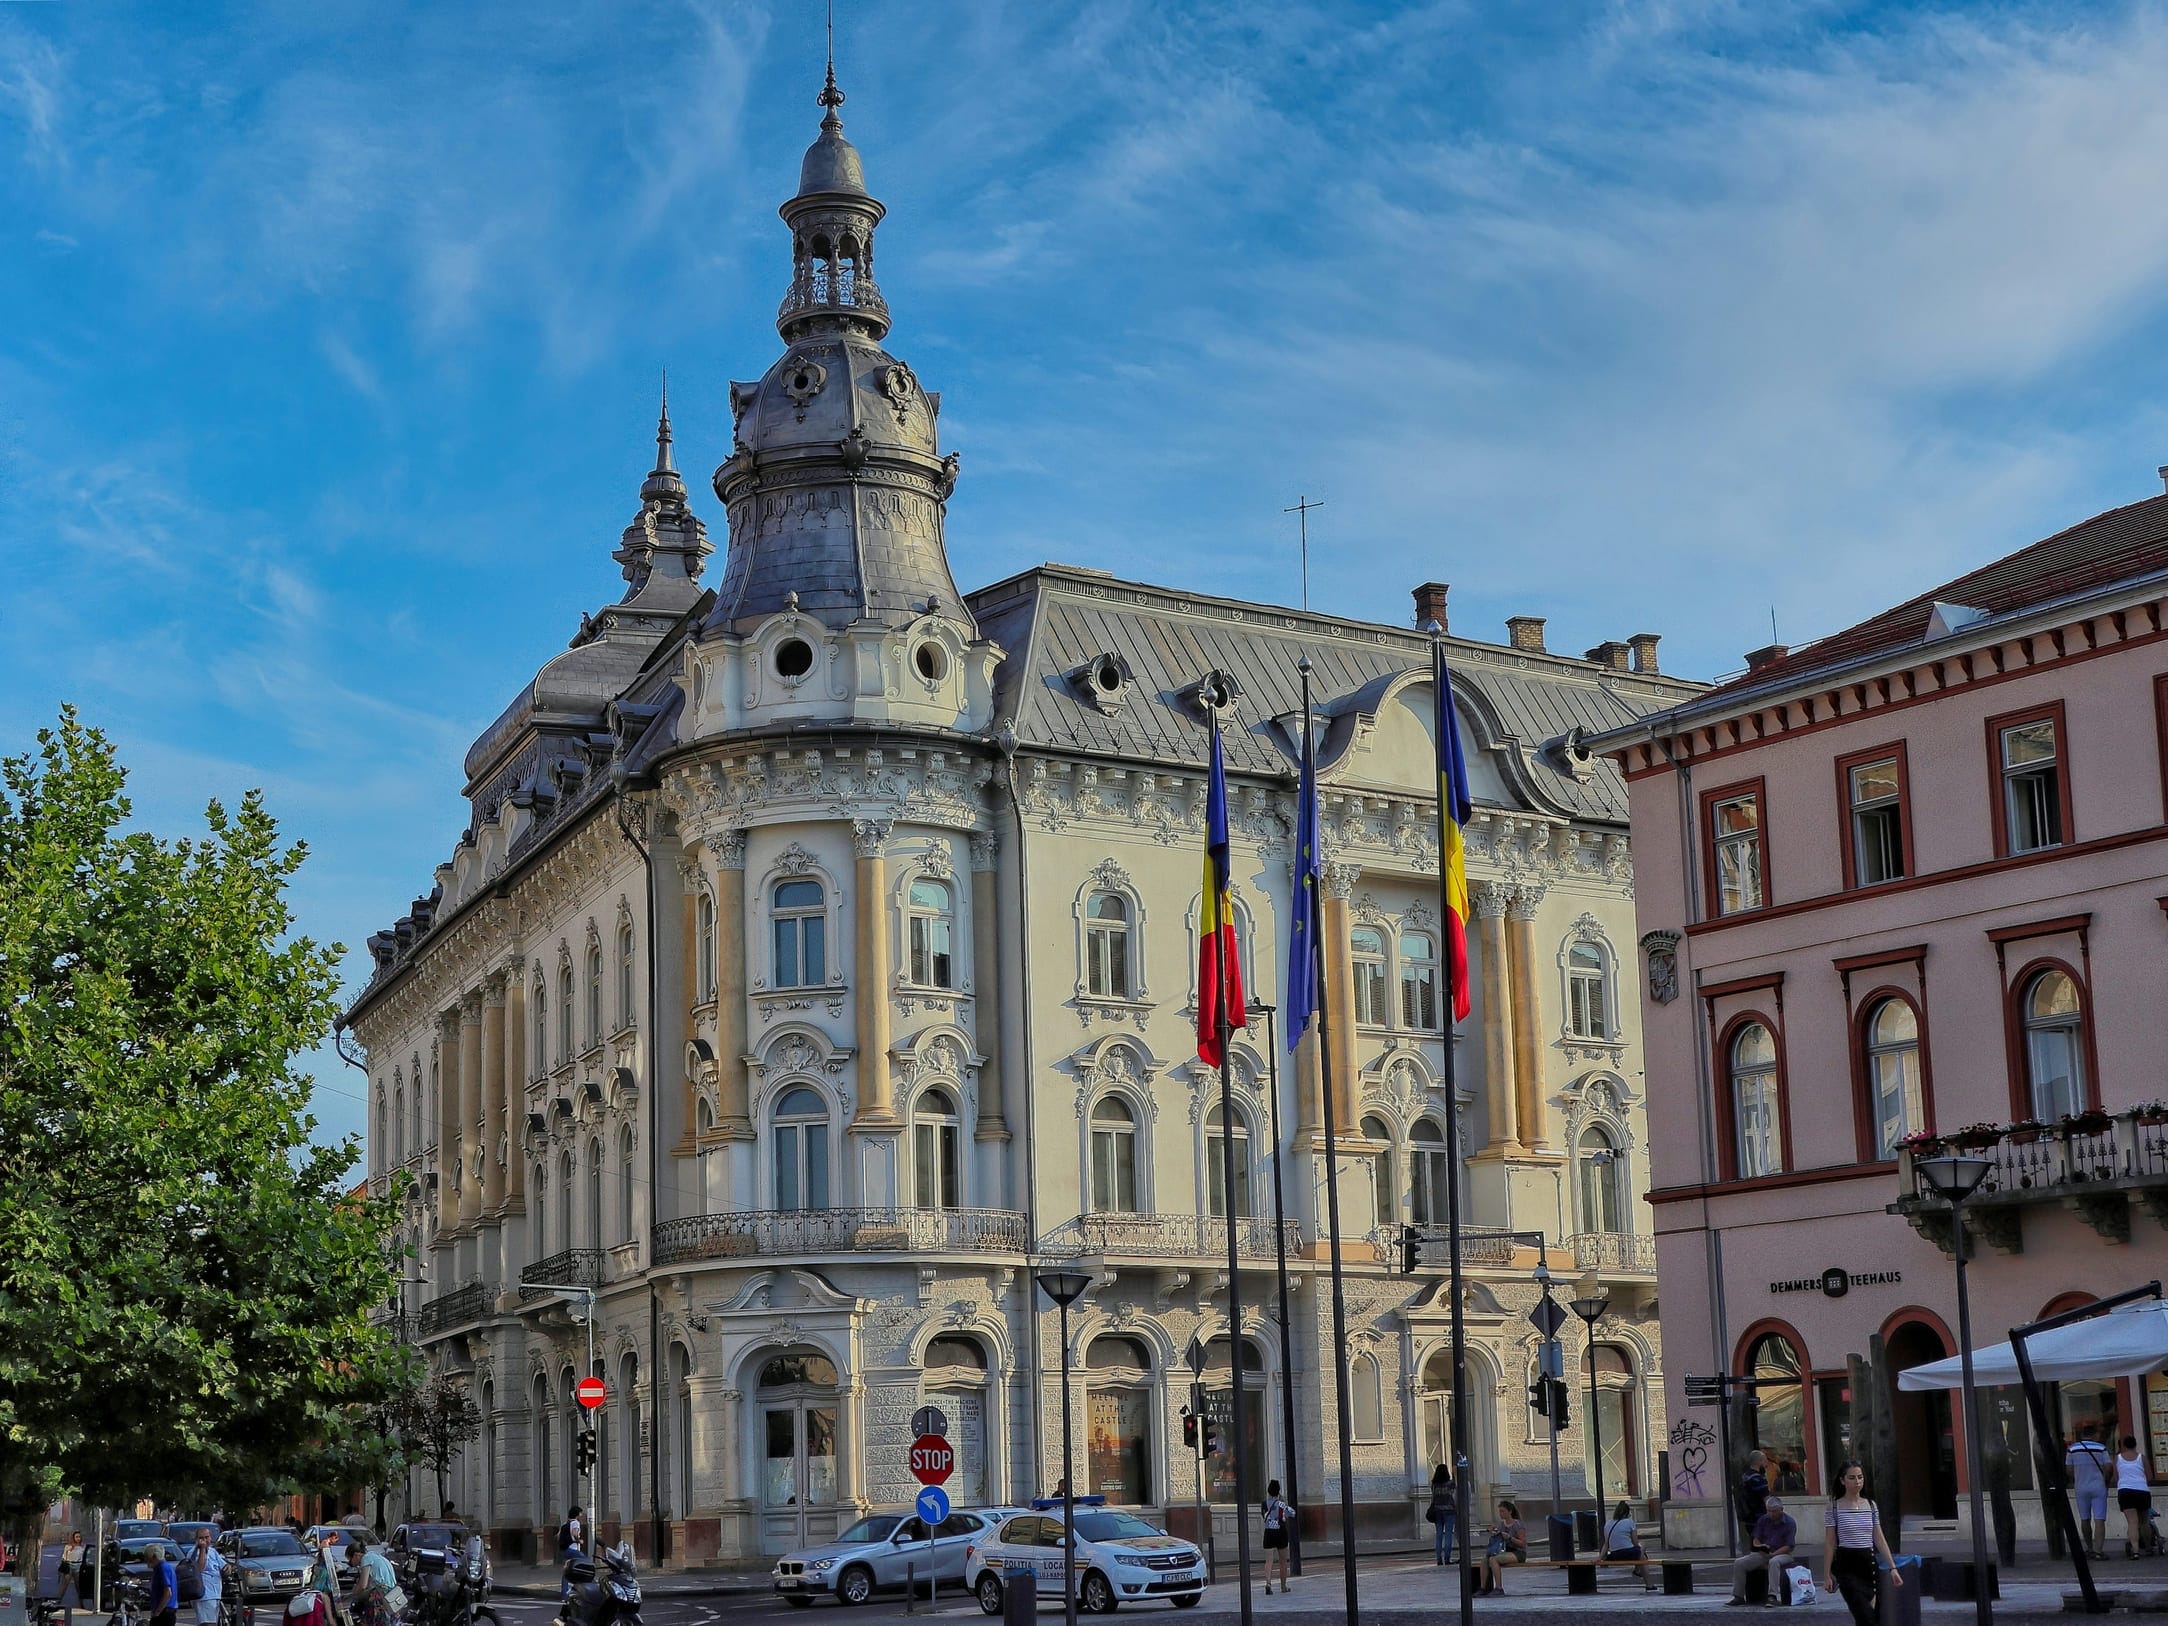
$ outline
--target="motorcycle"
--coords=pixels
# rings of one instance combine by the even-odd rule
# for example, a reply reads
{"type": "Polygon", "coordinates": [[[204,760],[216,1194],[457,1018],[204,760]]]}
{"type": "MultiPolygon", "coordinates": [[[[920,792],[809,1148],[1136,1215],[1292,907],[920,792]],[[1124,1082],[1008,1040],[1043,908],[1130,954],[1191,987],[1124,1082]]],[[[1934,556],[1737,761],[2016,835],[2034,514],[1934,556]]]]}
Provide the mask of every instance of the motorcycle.
{"type": "Polygon", "coordinates": [[[471,1535],[457,1564],[445,1549],[424,1548],[411,1551],[402,1581],[409,1600],[404,1620],[411,1626],[474,1626],[478,1620],[499,1626],[499,1618],[489,1601],[492,1577],[482,1550],[482,1538],[471,1535]]]}
{"type": "Polygon", "coordinates": [[[599,1580],[595,1562],[576,1554],[565,1570],[572,1589],[551,1626],[641,1626],[641,1591],[635,1576],[633,1555],[628,1544],[622,1543],[614,1549],[603,1549],[600,1556],[609,1574],[599,1580]]]}

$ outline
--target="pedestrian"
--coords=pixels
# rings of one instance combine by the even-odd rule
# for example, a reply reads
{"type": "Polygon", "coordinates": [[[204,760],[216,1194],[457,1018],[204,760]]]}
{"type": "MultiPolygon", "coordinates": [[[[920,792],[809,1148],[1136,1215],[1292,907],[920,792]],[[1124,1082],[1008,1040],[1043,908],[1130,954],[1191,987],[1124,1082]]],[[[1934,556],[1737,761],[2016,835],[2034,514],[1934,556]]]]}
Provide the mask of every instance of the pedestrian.
{"type": "Polygon", "coordinates": [[[167,1558],[165,1545],[153,1541],[143,1550],[149,1572],[150,1592],[148,1603],[149,1626],[176,1626],[178,1603],[178,1580],[175,1565],[167,1558]]]}
{"type": "Polygon", "coordinates": [[[570,1598],[571,1592],[571,1566],[581,1551],[582,1533],[581,1508],[575,1505],[570,1508],[566,1519],[557,1532],[556,1539],[557,1556],[564,1572],[561,1578],[560,1602],[570,1598]]]}
{"type": "Polygon", "coordinates": [[[1797,1532],[1796,1521],[1786,1512],[1781,1498],[1772,1495],[1766,1499],[1763,1514],[1756,1522],[1750,1535],[1750,1550],[1733,1561],[1733,1585],[1728,1607],[1747,1604],[1747,1577],[1756,1571],[1765,1572],[1769,1583],[1764,1602],[1775,1602],[1781,1599],[1784,1573],[1796,1548],[1797,1532]]]}
{"type": "Polygon", "coordinates": [[[1430,1501],[1424,1517],[1434,1526],[1434,1553],[1436,1565],[1442,1567],[1451,1560],[1457,1528],[1458,1513],[1456,1488],[1447,1464],[1440,1462],[1435,1467],[1430,1483],[1430,1501]]]}
{"type": "Polygon", "coordinates": [[[1823,1589],[1840,1591],[1856,1626],[1878,1626],[1878,1569],[1887,1565],[1893,1587],[1903,1587],[1903,1573],[1897,1569],[1880,1522],[1878,1507],[1863,1495],[1864,1471],[1858,1460],[1842,1462],[1825,1517],[1823,1589]]]}
{"type": "Polygon", "coordinates": [[[2121,1448],[2115,1460],[2118,1508],[2123,1512],[2126,1525],[2125,1557],[2134,1559],[2152,1546],[2149,1518],[2152,1504],[2147,1466],[2139,1451],[2136,1436],[2127,1434],[2121,1438],[2121,1448]]]}
{"type": "Polygon", "coordinates": [[[406,1601],[395,1571],[380,1542],[357,1539],[357,1583],[354,1599],[355,1626],[396,1626],[406,1601]]]}
{"type": "Polygon", "coordinates": [[[1615,1506],[1611,1520],[1605,1525],[1601,1545],[1605,1560],[1614,1562],[1635,1561],[1634,1577],[1640,1580],[1646,1580],[1645,1564],[1646,1554],[1639,1541],[1638,1531],[1629,1502],[1621,1500],[1615,1506]]]}
{"type": "Polygon", "coordinates": [[[213,1528],[206,1524],[198,1530],[190,1564],[196,1580],[195,1618],[196,1626],[217,1626],[223,1595],[223,1574],[227,1561],[213,1543],[213,1528]]]}
{"type": "Polygon", "coordinates": [[[58,1571],[60,1605],[64,1610],[83,1606],[81,1587],[82,1573],[87,1553],[82,1531],[73,1529],[61,1548],[58,1571]]]}
{"type": "Polygon", "coordinates": [[[1267,1576],[1265,1589],[1267,1596],[1272,1593],[1272,1573],[1277,1569],[1282,1595],[1289,1590],[1287,1552],[1295,1509],[1282,1497],[1280,1481],[1273,1479],[1268,1482],[1266,1495],[1262,1507],[1263,1545],[1266,1555],[1267,1576]]]}
{"type": "Polygon", "coordinates": [[[2082,1547],[2095,1559],[2104,1559],[2108,1490],[2111,1473],[2110,1452],[2096,1437],[2097,1424],[2088,1422],[2081,1424],[2065,1458],[2077,1514],[2082,1547]]]}
{"type": "Polygon", "coordinates": [[[1761,1450],[1754,1450],[1749,1455],[1735,1491],[1736,1512],[1742,1530],[1749,1532],[1763,1511],[1771,1488],[1767,1473],[1767,1457],[1761,1450]]]}
{"type": "Polygon", "coordinates": [[[1503,1594],[1503,1565],[1524,1563],[1527,1555],[1526,1527],[1520,1518],[1517,1502],[1503,1498],[1497,1504],[1497,1517],[1487,1531],[1486,1553],[1483,1562],[1484,1584],[1477,1588],[1477,1595],[1503,1594]]]}

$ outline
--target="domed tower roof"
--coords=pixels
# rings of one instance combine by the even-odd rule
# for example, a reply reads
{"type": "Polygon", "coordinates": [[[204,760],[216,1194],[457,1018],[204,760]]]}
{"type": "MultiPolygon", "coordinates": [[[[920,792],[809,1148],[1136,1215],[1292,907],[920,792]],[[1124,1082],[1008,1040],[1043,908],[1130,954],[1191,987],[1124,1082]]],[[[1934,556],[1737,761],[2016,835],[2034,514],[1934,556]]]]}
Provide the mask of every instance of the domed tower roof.
{"type": "Polygon", "coordinates": [[[791,604],[837,628],[868,619],[892,622],[933,609],[969,627],[942,545],[946,503],[960,462],[938,446],[939,395],[923,389],[911,369],[880,346],[890,327],[890,312],[873,279],[874,236],[886,210],[866,189],[861,155],[845,138],[837,109],[843,101],[831,68],[818,102],[824,111],[819,134],[802,161],[799,191],[779,208],[792,238],[792,278],[776,323],[787,349],[758,382],[730,385],[736,427],[734,453],[715,471],[714,487],[729,516],[730,541],[710,626],[744,626],[791,604]]]}

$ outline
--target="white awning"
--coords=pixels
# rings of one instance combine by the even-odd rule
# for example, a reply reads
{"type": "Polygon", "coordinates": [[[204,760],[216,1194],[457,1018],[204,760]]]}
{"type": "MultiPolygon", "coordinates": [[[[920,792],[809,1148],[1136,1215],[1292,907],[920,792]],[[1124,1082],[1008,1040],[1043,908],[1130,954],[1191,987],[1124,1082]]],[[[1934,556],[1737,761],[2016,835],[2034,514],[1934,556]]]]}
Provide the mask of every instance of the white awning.
{"type": "MultiPolygon", "coordinates": [[[[2036,1379],[2045,1382],[2087,1378],[2110,1379],[2168,1370],[2168,1301],[2140,1300],[2117,1310],[2030,1337],[2026,1344],[2036,1379]]],[[[2015,1354],[2007,1338],[1973,1352],[1975,1384],[1983,1388],[2020,1382],[2015,1354]]],[[[1960,1357],[1953,1356],[1904,1371],[1897,1377],[1900,1390],[1958,1389],[1962,1382],[1960,1357]]]]}

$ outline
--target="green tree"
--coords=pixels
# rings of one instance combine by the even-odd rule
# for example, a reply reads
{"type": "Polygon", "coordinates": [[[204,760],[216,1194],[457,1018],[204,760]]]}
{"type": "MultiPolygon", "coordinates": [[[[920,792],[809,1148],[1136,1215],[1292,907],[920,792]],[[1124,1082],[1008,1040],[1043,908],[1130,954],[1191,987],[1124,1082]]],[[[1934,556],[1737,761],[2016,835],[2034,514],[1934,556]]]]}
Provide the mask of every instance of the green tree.
{"type": "Polygon", "coordinates": [[[408,1461],[431,1470],[436,1478],[439,1510],[446,1504],[449,1471],[459,1451],[480,1434],[481,1417],[462,1376],[447,1374],[433,1378],[393,1398],[387,1413],[408,1461]]]}
{"type": "Polygon", "coordinates": [[[139,1494],[244,1507],[301,1478],[350,1405],[370,1403],[395,1381],[402,1356],[368,1311],[390,1299],[398,1266],[389,1253],[394,1199],[347,1194],[358,1148],[315,1145],[298,1056],[324,1037],[335,1011],[337,949],[295,935],[284,893],[305,849],[283,844],[256,791],[231,812],[213,801],[205,837],[168,841],[131,825],[123,771],[106,739],[67,710],[31,753],[0,763],[0,1261],[0,1495],[44,1478],[113,1504],[139,1494]]]}

